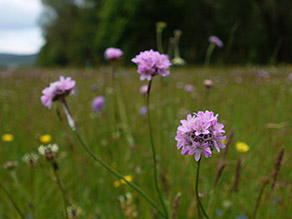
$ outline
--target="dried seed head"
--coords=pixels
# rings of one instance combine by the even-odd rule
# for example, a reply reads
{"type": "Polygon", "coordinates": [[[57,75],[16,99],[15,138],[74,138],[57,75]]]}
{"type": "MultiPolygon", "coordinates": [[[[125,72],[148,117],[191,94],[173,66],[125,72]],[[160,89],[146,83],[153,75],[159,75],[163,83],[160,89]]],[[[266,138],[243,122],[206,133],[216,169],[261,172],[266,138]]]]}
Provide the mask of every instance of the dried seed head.
{"type": "Polygon", "coordinates": [[[56,157],[56,153],[58,152],[59,148],[57,144],[50,144],[46,146],[42,145],[38,148],[40,154],[44,156],[47,161],[55,161],[56,157]]]}
{"type": "Polygon", "coordinates": [[[36,166],[37,161],[39,158],[39,157],[36,153],[32,152],[34,153],[28,153],[23,156],[22,160],[26,163],[27,163],[28,166],[32,167],[36,166]]]}
{"type": "Polygon", "coordinates": [[[80,210],[82,209],[77,206],[69,206],[68,208],[67,206],[67,210],[68,218],[71,219],[77,219],[79,215],[80,215],[82,211],[80,210]]]}
{"type": "Polygon", "coordinates": [[[18,162],[16,161],[9,161],[7,162],[3,165],[3,167],[4,169],[10,171],[14,170],[18,165],[18,162]]]}

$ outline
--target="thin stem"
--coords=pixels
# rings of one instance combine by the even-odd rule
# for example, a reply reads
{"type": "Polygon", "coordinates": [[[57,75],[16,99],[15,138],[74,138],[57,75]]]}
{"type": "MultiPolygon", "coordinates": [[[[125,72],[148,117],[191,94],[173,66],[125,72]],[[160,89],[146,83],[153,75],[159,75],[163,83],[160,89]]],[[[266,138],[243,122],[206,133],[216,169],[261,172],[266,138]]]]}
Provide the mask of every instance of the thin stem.
{"type": "MultiPolygon", "coordinates": [[[[89,155],[96,161],[100,164],[112,174],[120,179],[124,181],[131,187],[135,190],[151,204],[158,212],[161,216],[166,217],[162,211],[161,211],[156,203],[139,187],[135,184],[125,179],[124,176],[113,169],[106,163],[97,156],[93,154],[93,153],[85,143],[81,137],[76,127],[72,128],[72,130],[75,134],[82,146],[89,155]]],[[[65,98],[61,103],[63,104],[64,108],[68,108],[65,111],[68,119],[68,116],[72,117],[72,115],[66,103],[65,98]]],[[[73,118],[70,119],[73,120],[73,118]]]]}
{"type": "Polygon", "coordinates": [[[52,162],[52,167],[55,179],[56,182],[60,190],[61,190],[64,202],[64,207],[66,218],[68,218],[67,207],[71,205],[69,199],[64,185],[57,171],[58,171],[58,166],[56,162],[54,162],[53,164],[52,162]]]}
{"type": "Polygon", "coordinates": [[[123,180],[130,186],[135,190],[143,197],[158,211],[161,216],[165,217],[165,216],[154,201],[139,187],[135,184],[125,179],[124,176],[119,173],[113,169],[106,163],[100,159],[100,158],[93,154],[93,153],[87,146],[82,139],[78,131],[77,130],[73,130],[78,139],[82,146],[93,159],[99,163],[112,174],[122,180],[123,180]]]}
{"type": "Polygon", "coordinates": [[[255,219],[256,219],[257,212],[258,208],[259,208],[263,193],[264,193],[265,188],[268,183],[266,183],[264,182],[262,186],[259,194],[257,198],[256,203],[253,214],[252,218],[255,219]]]}
{"type": "Polygon", "coordinates": [[[207,50],[205,61],[205,65],[208,66],[210,65],[210,61],[212,53],[216,45],[214,44],[216,43],[210,43],[210,44],[207,50]]]}
{"type": "Polygon", "coordinates": [[[163,54],[162,38],[162,31],[158,30],[157,32],[156,30],[156,38],[157,48],[159,52],[159,53],[163,54]]]}
{"type": "Polygon", "coordinates": [[[146,102],[147,108],[147,112],[148,120],[149,130],[151,145],[153,162],[154,174],[154,181],[156,190],[163,208],[166,218],[168,218],[168,214],[164,201],[162,197],[161,191],[160,191],[158,183],[157,170],[156,153],[154,145],[153,137],[152,133],[152,129],[151,124],[149,103],[150,101],[150,93],[152,81],[151,79],[149,82],[147,94],[147,104],[146,102]]]}
{"type": "Polygon", "coordinates": [[[204,215],[207,219],[209,219],[208,215],[207,215],[201,202],[199,196],[198,189],[199,177],[200,161],[200,159],[197,163],[197,168],[196,183],[196,194],[197,200],[201,208],[204,215]]]}
{"type": "Polygon", "coordinates": [[[13,198],[12,197],[8,192],[4,186],[3,187],[2,183],[0,183],[0,186],[11,202],[17,211],[21,218],[25,219],[25,217],[23,213],[22,213],[20,209],[17,205],[13,198]]]}

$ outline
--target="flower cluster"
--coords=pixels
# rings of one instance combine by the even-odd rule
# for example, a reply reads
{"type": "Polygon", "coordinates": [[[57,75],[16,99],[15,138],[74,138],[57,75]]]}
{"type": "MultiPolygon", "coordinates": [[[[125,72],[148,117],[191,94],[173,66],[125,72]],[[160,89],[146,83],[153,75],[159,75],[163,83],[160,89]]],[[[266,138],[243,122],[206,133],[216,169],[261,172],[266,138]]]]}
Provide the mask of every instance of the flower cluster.
{"type": "Polygon", "coordinates": [[[64,97],[70,94],[73,89],[74,89],[76,82],[69,77],[66,78],[62,76],[60,76],[60,80],[55,82],[50,83],[50,86],[45,88],[42,92],[43,96],[41,98],[43,105],[50,109],[52,105],[52,102],[64,97]]]}
{"type": "Polygon", "coordinates": [[[222,41],[216,36],[210,36],[209,38],[209,42],[212,43],[216,44],[219,48],[222,48],[224,45],[222,41]]]}
{"type": "Polygon", "coordinates": [[[16,161],[9,161],[7,162],[3,165],[3,167],[4,169],[10,171],[14,170],[18,165],[18,162],[16,161]]]}
{"type": "Polygon", "coordinates": [[[225,148],[225,145],[221,141],[227,138],[221,133],[225,133],[223,124],[217,122],[218,113],[216,116],[213,112],[207,111],[204,112],[200,111],[198,113],[194,113],[193,117],[190,113],[187,117],[187,120],[180,120],[181,124],[177,130],[177,135],[175,138],[177,141],[177,147],[178,149],[182,148],[181,155],[195,155],[195,160],[199,162],[202,152],[206,158],[211,157],[212,152],[214,148],[220,153],[220,148],[225,148]]]}
{"type": "Polygon", "coordinates": [[[158,75],[160,75],[164,77],[168,75],[169,75],[169,73],[168,69],[171,65],[171,63],[167,55],[160,54],[160,53],[151,49],[152,50],[142,52],[134,58],[131,61],[138,65],[138,73],[141,74],[140,79],[141,80],[145,80],[146,78],[149,82],[151,80],[153,76],[158,75]]]}
{"type": "Polygon", "coordinates": [[[44,156],[46,160],[51,161],[55,161],[56,155],[57,151],[58,153],[59,148],[57,144],[50,144],[46,146],[42,145],[38,148],[39,153],[44,156]]]}
{"type": "Polygon", "coordinates": [[[111,48],[107,48],[105,51],[104,56],[106,60],[115,60],[121,57],[122,55],[123,57],[123,51],[121,49],[110,47],[111,48]]]}

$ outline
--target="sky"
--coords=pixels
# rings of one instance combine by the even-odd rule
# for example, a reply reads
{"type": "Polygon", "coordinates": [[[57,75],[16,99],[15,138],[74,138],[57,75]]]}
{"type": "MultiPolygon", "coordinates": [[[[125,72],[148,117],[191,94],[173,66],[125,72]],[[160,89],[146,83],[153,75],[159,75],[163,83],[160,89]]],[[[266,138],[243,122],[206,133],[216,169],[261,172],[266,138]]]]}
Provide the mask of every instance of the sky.
{"type": "Polygon", "coordinates": [[[0,53],[23,54],[34,54],[38,52],[44,43],[44,38],[43,40],[41,29],[38,23],[42,10],[41,0],[0,0],[0,53]]]}

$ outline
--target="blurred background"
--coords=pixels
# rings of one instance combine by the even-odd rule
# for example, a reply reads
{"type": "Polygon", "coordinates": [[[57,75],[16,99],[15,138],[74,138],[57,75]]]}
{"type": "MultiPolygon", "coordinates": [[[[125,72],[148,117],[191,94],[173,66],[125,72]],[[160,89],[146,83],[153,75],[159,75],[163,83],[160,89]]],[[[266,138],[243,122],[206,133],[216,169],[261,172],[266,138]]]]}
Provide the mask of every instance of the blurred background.
{"type": "Polygon", "coordinates": [[[225,44],[223,48],[214,50],[213,63],[222,64],[275,64],[291,62],[292,46],[292,15],[291,11],[292,1],[288,0],[247,0],[243,1],[225,0],[220,1],[212,0],[182,0],[178,1],[166,0],[79,0],[0,0],[0,65],[9,64],[9,60],[20,59],[25,62],[35,62],[42,66],[95,66],[102,63],[104,50],[111,46],[121,48],[125,53],[125,63],[129,63],[130,59],[136,55],[139,51],[149,49],[156,49],[156,22],[163,21],[167,25],[162,34],[163,47],[167,51],[170,39],[173,35],[175,30],[181,29],[182,33],[179,45],[181,56],[188,64],[203,64],[209,43],[207,38],[212,35],[218,36],[225,44]]]}

